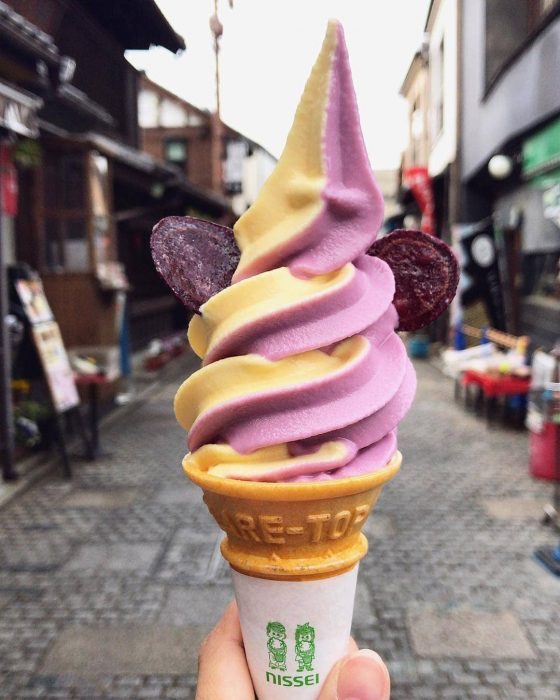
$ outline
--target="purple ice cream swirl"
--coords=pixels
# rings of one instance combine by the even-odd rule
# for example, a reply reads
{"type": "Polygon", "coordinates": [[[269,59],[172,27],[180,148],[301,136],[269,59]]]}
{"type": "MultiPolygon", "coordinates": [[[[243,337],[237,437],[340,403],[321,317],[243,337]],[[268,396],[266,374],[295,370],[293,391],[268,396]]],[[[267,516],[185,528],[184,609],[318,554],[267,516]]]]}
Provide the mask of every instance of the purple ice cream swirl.
{"type": "Polygon", "coordinates": [[[217,476],[260,481],[292,481],[328,479],[355,476],[385,467],[395,452],[397,426],[410,407],[416,388],[415,374],[396,329],[398,318],[392,302],[396,286],[392,271],[383,260],[365,256],[383,219],[383,200],[372,173],[364,145],[342,27],[331,23],[320,55],[306,87],[282,157],[254,205],[239,220],[234,230],[242,255],[232,285],[208,301],[190,324],[189,339],[205,365],[182,385],[175,400],[177,419],[189,432],[189,458],[217,476]]]}

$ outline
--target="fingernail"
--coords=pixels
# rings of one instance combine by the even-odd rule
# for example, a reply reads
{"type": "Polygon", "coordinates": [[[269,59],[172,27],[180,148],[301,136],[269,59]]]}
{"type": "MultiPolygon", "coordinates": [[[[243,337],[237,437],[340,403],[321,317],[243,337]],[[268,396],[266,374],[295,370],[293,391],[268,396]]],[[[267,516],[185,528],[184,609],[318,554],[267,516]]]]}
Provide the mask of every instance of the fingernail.
{"type": "Polygon", "coordinates": [[[370,650],[361,650],[353,655],[345,662],[340,670],[337,685],[337,695],[340,700],[386,700],[389,696],[389,680],[387,671],[380,657],[374,652],[370,650]]]}

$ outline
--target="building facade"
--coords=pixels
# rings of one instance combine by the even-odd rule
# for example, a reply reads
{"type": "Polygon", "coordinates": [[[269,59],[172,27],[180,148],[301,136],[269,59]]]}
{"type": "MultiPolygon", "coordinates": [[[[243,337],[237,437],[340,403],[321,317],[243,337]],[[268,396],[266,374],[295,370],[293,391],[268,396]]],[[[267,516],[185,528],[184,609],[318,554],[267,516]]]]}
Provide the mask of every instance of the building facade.
{"type": "Polygon", "coordinates": [[[429,134],[430,118],[430,101],[427,45],[415,53],[399,93],[408,101],[408,144],[402,155],[402,169],[406,170],[412,167],[427,165],[429,160],[430,150],[430,138],[429,134]]]}
{"type": "Polygon", "coordinates": [[[151,81],[143,75],[139,97],[139,119],[143,149],[153,157],[174,165],[195,185],[209,189],[218,195],[227,197],[235,217],[241,215],[254,201],[264,182],[273,170],[276,159],[261,146],[227,125],[216,121],[216,115],[198,108],[151,81]]]}
{"type": "Polygon", "coordinates": [[[468,221],[491,220],[496,234],[508,331],[530,335],[535,345],[549,349],[560,336],[560,110],[560,2],[556,0],[472,0],[462,3],[462,151],[461,155],[462,219],[468,221]]]}
{"type": "MultiPolygon", "coordinates": [[[[460,240],[479,234],[492,239],[496,268],[492,273],[492,285],[484,280],[488,267],[470,259],[487,290],[480,297],[486,308],[470,306],[472,324],[488,322],[514,334],[528,334],[536,345],[550,349],[560,334],[560,283],[559,274],[560,240],[560,100],[560,0],[433,0],[429,7],[424,45],[413,59],[401,91],[410,104],[410,135],[408,148],[403,155],[403,182],[406,186],[406,171],[423,166],[431,178],[438,235],[446,239],[455,225],[460,240]]],[[[459,243],[468,260],[472,251],[459,243]]]]}
{"type": "Polygon", "coordinates": [[[138,4],[132,0],[97,0],[12,0],[0,3],[0,94],[16,90],[20,96],[8,106],[12,113],[16,102],[21,115],[24,105],[36,104],[34,133],[13,135],[5,146],[17,168],[19,206],[5,243],[7,262],[24,262],[39,271],[67,346],[117,344],[123,292],[128,294],[133,349],[177,327],[177,303],[154,270],[149,251],[149,231],[161,216],[197,213],[219,219],[230,214],[228,199],[187,181],[177,166],[142,153],[138,120],[138,95],[140,75],[123,56],[126,49],[145,49],[158,44],[173,52],[184,49],[184,41],[175,33],[152,0],[138,4]]]}
{"type": "Polygon", "coordinates": [[[458,74],[459,0],[431,0],[424,29],[424,41],[419,51],[414,55],[401,88],[401,93],[409,102],[409,142],[402,159],[402,182],[405,192],[401,197],[409,213],[418,219],[416,226],[421,224],[421,216],[426,221],[426,205],[431,206],[430,224],[425,228],[445,240],[450,241],[451,222],[455,219],[458,205],[457,188],[459,108],[460,98],[458,74]],[[425,194],[423,198],[414,192],[423,189],[425,194]],[[412,189],[412,196],[406,196],[407,189],[412,189]],[[414,186],[415,181],[420,184],[420,188],[414,186]]]}

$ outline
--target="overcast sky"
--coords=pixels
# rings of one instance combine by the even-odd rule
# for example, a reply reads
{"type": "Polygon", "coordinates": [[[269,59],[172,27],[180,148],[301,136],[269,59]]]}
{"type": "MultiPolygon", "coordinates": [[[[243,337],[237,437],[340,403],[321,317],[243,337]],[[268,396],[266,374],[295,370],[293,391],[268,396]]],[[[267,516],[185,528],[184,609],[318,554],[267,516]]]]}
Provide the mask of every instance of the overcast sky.
{"type": "MultiPolygon", "coordinates": [[[[224,29],[220,51],[222,117],[225,122],[263,146],[277,157],[281,152],[300,96],[323,39],[328,18],[338,18],[344,26],[365,139],[372,165],[376,169],[397,167],[406,141],[406,102],[397,94],[413,55],[421,43],[429,0],[233,0],[233,10],[227,0],[219,0],[219,13],[224,29]]],[[[187,50],[179,57],[159,47],[146,52],[128,52],[127,56],[136,67],[145,70],[150,78],[199,107],[213,110],[215,105],[214,58],[209,22],[214,0],[156,0],[174,28],[186,40],[187,50]]]]}

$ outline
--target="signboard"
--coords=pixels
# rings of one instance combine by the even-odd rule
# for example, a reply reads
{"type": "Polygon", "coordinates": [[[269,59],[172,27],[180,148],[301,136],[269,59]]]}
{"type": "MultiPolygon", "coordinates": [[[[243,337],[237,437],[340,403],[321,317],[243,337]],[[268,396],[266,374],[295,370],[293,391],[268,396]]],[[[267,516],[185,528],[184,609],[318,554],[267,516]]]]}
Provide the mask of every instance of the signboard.
{"type": "Polygon", "coordinates": [[[434,235],[436,231],[435,212],[435,206],[432,183],[428,170],[425,166],[415,166],[406,169],[403,174],[404,183],[409,187],[419,207],[422,214],[421,227],[422,231],[434,235]]]}
{"type": "Polygon", "coordinates": [[[16,169],[11,159],[9,147],[5,144],[0,144],[0,185],[1,209],[3,214],[12,217],[16,216],[18,211],[18,182],[16,169]]]}
{"type": "Polygon", "coordinates": [[[557,119],[546,127],[525,141],[522,146],[522,169],[523,175],[527,178],[533,177],[539,173],[544,172],[560,165],[560,119],[557,119]]]}
{"type": "Polygon", "coordinates": [[[16,289],[26,315],[31,325],[54,320],[53,314],[45,295],[42,283],[39,277],[29,279],[18,279],[15,283],[16,289]]]}
{"type": "Polygon", "coordinates": [[[60,331],[46,297],[40,277],[35,273],[25,278],[15,280],[15,286],[24,311],[30,323],[33,340],[39,357],[54,407],[58,414],[79,405],[80,401],[73,374],[60,331]]]}
{"type": "Polygon", "coordinates": [[[55,410],[60,413],[79,405],[80,401],[69,360],[63,343],[58,324],[54,320],[38,324],[32,327],[32,333],[45,375],[55,410]]]}
{"type": "Polygon", "coordinates": [[[458,320],[461,314],[461,310],[479,301],[484,304],[485,310],[491,325],[498,330],[506,330],[506,322],[504,300],[499,268],[494,228],[491,220],[486,220],[475,224],[457,224],[453,229],[454,247],[459,259],[461,271],[460,282],[454,312],[454,321],[458,320]]]}
{"type": "Polygon", "coordinates": [[[560,183],[558,183],[543,192],[543,207],[544,217],[553,221],[560,228],[560,183]]]}

